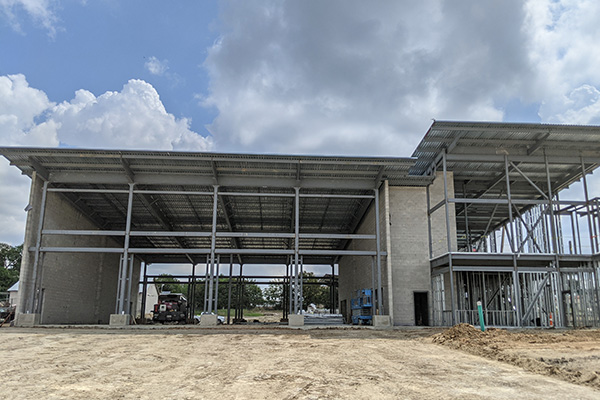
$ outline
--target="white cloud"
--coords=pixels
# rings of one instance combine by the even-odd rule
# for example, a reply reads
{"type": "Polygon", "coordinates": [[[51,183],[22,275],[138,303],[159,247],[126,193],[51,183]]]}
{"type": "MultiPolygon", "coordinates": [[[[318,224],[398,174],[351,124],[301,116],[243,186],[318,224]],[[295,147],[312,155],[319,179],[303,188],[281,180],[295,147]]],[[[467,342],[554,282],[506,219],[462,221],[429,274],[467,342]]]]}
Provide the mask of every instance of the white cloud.
{"type": "Polygon", "coordinates": [[[165,74],[168,69],[168,60],[160,60],[152,55],[144,65],[145,67],[151,74],[160,76],[165,74]]]}
{"type": "Polygon", "coordinates": [[[204,106],[217,108],[219,115],[209,127],[219,147],[230,150],[408,155],[433,119],[503,120],[502,103],[531,81],[532,71],[523,46],[524,33],[513,26],[522,25],[525,15],[521,2],[447,2],[428,0],[419,2],[398,1],[373,4],[362,1],[295,2],[263,1],[259,5],[234,2],[225,3],[222,10],[222,36],[210,49],[205,65],[211,77],[210,93],[201,100],[204,106]]]}
{"type": "Polygon", "coordinates": [[[597,18],[600,13],[600,2],[593,0],[529,0],[526,6],[527,16],[525,28],[529,36],[530,57],[537,69],[534,94],[542,103],[539,113],[544,122],[553,122],[577,124],[600,124],[600,103],[598,103],[598,88],[600,88],[600,77],[597,66],[600,65],[600,30],[598,26],[597,18]]]}
{"type": "Polygon", "coordinates": [[[0,0],[0,15],[3,15],[11,27],[16,31],[22,33],[22,29],[18,14],[23,11],[27,13],[32,20],[47,30],[49,36],[54,37],[56,33],[58,19],[53,10],[53,4],[56,2],[52,0],[0,0]]]}
{"type": "Polygon", "coordinates": [[[185,118],[177,119],[171,114],[167,113],[155,89],[150,84],[140,80],[130,80],[120,92],[107,92],[97,97],[90,92],[82,89],[76,92],[75,98],[69,102],[63,102],[53,108],[49,118],[56,123],[56,130],[61,142],[67,145],[79,147],[149,149],[204,151],[211,149],[212,141],[197,134],[189,129],[189,121],[185,118]]]}
{"type": "Polygon", "coordinates": [[[52,129],[48,129],[52,122],[36,123],[36,120],[43,117],[44,113],[54,105],[48,98],[44,92],[30,87],[24,75],[16,75],[0,76],[0,138],[2,143],[7,144],[25,146],[35,145],[40,146],[58,146],[58,140],[52,129]]]}
{"type": "MultiPolygon", "coordinates": [[[[40,146],[49,147],[63,145],[88,148],[114,148],[207,151],[212,147],[212,141],[190,130],[188,119],[178,119],[166,111],[155,89],[149,84],[140,80],[131,80],[118,92],[107,92],[97,97],[87,90],[79,90],[71,101],[58,104],[51,102],[43,91],[30,87],[24,75],[0,76],[0,146],[40,146]]],[[[25,220],[24,208],[28,197],[29,179],[21,176],[16,168],[10,167],[4,158],[0,166],[0,197],[3,205],[0,209],[0,241],[19,244],[23,236],[25,220]]]]}

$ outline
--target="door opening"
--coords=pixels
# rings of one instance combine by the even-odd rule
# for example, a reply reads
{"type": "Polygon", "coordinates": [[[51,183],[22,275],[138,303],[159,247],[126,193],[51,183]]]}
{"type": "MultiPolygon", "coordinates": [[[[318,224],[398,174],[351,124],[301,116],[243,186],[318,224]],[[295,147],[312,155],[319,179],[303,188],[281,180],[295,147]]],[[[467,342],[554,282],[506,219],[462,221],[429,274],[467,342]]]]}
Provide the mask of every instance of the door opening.
{"type": "Polygon", "coordinates": [[[414,292],[414,298],[415,326],[429,326],[428,315],[428,292],[414,292]]]}

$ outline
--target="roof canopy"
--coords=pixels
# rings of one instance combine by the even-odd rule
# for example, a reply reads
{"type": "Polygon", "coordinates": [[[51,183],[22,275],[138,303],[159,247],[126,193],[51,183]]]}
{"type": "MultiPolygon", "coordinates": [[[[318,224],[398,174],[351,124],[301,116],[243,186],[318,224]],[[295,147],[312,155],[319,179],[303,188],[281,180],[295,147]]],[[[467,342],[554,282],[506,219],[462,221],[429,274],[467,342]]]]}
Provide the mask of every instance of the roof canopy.
{"type": "MultiPolygon", "coordinates": [[[[245,263],[285,263],[294,244],[294,218],[295,188],[299,188],[300,250],[313,252],[304,256],[304,263],[331,264],[347,244],[350,238],[344,235],[353,234],[374,197],[374,190],[386,178],[394,185],[425,186],[431,182],[432,177],[408,175],[415,160],[408,158],[304,156],[175,152],[23,148],[1,148],[0,152],[28,176],[35,171],[50,183],[50,190],[60,191],[77,207],[96,222],[101,230],[125,230],[129,183],[135,183],[132,218],[133,231],[160,232],[155,235],[131,236],[130,247],[157,249],[210,249],[211,235],[188,235],[183,232],[211,233],[213,208],[213,187],[218,186],[217,223],[217,249],[236,249],[236,259],[245,263]],[[163,232],[178,232],[178,237],[166,236],[163,232]],[[270,249],[264,254],[258,254],[259,249],[270,249]]],[[[153,253],[142,256],[150,262],[204,261],[206,256],[197,254],[166,254],[153,253]]]]}
{"type": "MultiPolygon", "coordinates": [[[[417,161],[409,173],[419,175],[426,175],[442,169],[443,153],[446,153],[447,169],[454,174],[455,198],[490,200],[507,198],[506,169],[509,175],[511,196],[514,201],[543,200],[549,192],[549,183],[553,195],[581,178],[583,170],[590,172],[600,164],[600,127],[536,124],[463,122],[435,121],[413,154],[417,161]]],[[[464,216],[467,208],[470,233],[476,237],[506,222],[508,218],[508,207],[490,203],[456,203],[458,237],[464,238],[466,233],[464,216]]],[[[531,206],[521,203],[514,206],[522,212],[531,206]]]]}
{"type": "MultiPolygon", "coordinates": [[[[432,182],[434,171],[441,169],[444,157],[448,170],[454,173],[455,196],[470,199],[494,199],[506,196],[505,167],[509,167],[510,189],[514,200],[541,199],[548,190],[548,177],[554,194],[600,164],[600,127],[532,124],[483,123],[435,121],[413,154],[413,158],[308,156],[145,151],[93,150],[58,148],[0,148],[0,153],[25,174],[32,176],[33,171],[50,183],[51,190],[58,190],[103,230],[124,230],[126,220],[129,184],[135,183],[132,219],[132,228],[139,231],[176,232],[208,232],[212,229],[213,187],[218,185],[217,249],[239,249],[238,257],[245,262],[285,262],[293,242],[295,189],[300,187],[300,247],[306,251],[305,263],[332,263],[349,241],[348,234],[353,234],[373,199],[374,190],[386,178],[391,186],[426,186],[432,182]],[[253,250],[272,249],[273,253],[260,255],[253,250]]],[[[467,229],[461,217],[468,208],[471,233],[482,235],[488,226],[498,226],[507,220],[507,211],[492,204],[458,204],[456,210],[459,235],[467,229]]],[[[139,248],[170,249],[196,249],[210,247],[210,236],[175,236],[157,235],[131,237],[131,246],[139,248]]],[[[144,255],[149,262],[190,261],[190,254],[161,254],[157,252],[144,255]]],[[[200,260],[200,255],[191,255],[195,262],[200,260]]]]}

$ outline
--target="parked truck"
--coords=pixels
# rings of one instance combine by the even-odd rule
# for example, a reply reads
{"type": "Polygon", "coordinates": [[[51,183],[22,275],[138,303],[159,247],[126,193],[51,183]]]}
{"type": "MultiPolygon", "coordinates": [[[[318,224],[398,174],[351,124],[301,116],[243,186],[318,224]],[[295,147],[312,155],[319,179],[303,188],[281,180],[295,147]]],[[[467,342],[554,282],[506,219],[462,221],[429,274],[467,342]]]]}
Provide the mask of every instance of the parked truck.
{"type": "Polygon", "coordinates": [[[187,300],[182,293],[178,293],[162,292],[158,297],[158,303],[154,305],[152,322],[159,322],[163,323],[170,322],[186,323],[188,308],[187,300]]]}

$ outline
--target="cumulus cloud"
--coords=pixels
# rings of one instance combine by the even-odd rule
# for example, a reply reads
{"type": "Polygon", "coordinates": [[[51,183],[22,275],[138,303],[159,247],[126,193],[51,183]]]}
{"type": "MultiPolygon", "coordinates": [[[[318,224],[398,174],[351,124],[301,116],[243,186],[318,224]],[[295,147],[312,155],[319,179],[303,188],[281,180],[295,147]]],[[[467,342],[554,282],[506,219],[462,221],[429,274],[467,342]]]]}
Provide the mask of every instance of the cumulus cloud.
{"type": "Polygon", "coordinates": [[[226,1],[221,12],[221,38],[210,48],[205,64],[211,78],[210,93],[201,100],[204,106],[216,108],[220,112],[209,128],[219,147],[236,150],[405,155],[410,153],[433,118],[495,120],[504,118],[500,103],[525,85],[533,73],[523,45],[525,33],[513,27],[523,24],[525,12],[520,1],[494,2],[449,2],[426,0],[419,2],[399,1],[385,2],[377,6],[361,1],[262,1],[260,5],[226,1]]]}
{"type": "Polygon", "coordinates": [[[56,33],[58,19],[53,10],[54,0],[0,0],[0,13],[14,30],[22,33],[22,29],[20,20],[19,13],[24,11],[34,22],[47,30],[49,36],[54,37],[56,33]]]}
{"type": "Polygon", "coordinates": [[[168,69],[168,61],[166,60],[162,60],[162,61],[157,58],[153,56],[148,59],[148,60],[144,65],[147,70],[153,75],[164,75],[165,73],[168,69]]]}
{"type": "Polygon", "coordinates": [[[526,6],[527,15],[525,28],[530,38],[530,57],[538,70],[534,95],[543,101],[539,113],[543,121],[550,122],[581,124],[600,124],[600,105],[598,101],[598,93],[600,86],[600,77],[597,72],[597,67],[600,63],[600,31],[597,27],[597,17],[600,13],[600,3],[592,0],[562,0],[558,1],[542,0],[529,0],[526,6]]]}
{"type": "MultiPolygon", "coordinates": [[[[107,92],[97,97],[87,90],[78,90],[73,99],[59,104],[51,102],[43,91],[30,87],[24,75],[0,76],[0,145],[37,146],[49,147],[61,145],[89,148],[117,148],[204,151],[212,148],[212,141],[190,130],[189,122],[186,118],[178,119],[166,111],[156,90],[149,84],[140,80],[129,80],[119,92],[107,92]]],[[[0,210],[1,241],[17,244],[21,242],[24,230],[25,216],[24,208],[28,197],[29,180],[21,176],[16,168],[10,166],[3,158],[0,167],[1,192],[11,196],[4,196],[0,210]]]]}
{"type": "Polygon", "coordinates": [[[42,146],[58,146],[58,140],[54,131],[52,121],[37,122],[54,105],[43,91],[30,87],[23,74],[0,76],[0,138],[2,143],[12,145],[29,146],[33,145],[42,146]]]}
{"type": "Polygon", "coordinates": [[[140,80],[131,80],[118,92],[107,92],[97,97],[87,90],[79,90],[71,101],[59,104],[53,108],[49,118],[56,123],[56,132],[61,142],[67,145],[79,147],[150,149],[204,151],[209,150],[212,145],[211,140],[203,137],[190,130],[189,121],[185,118],[177,119],[171,114],[167,113],[155,89],[150,84],[140,80]]]}

